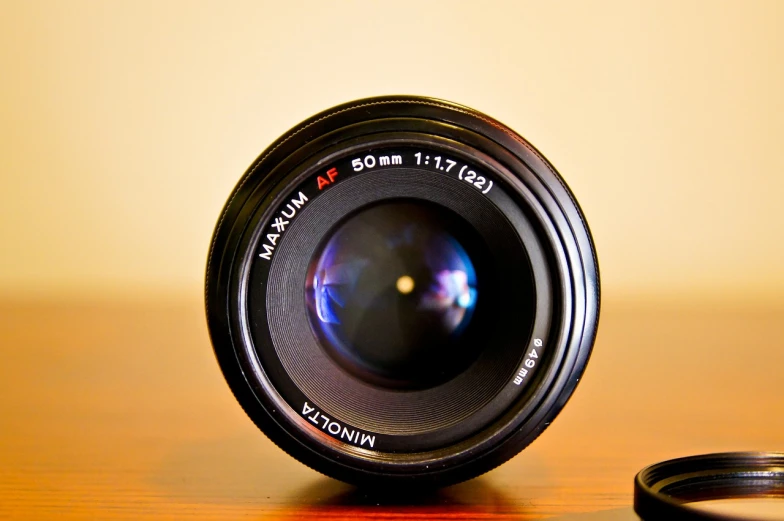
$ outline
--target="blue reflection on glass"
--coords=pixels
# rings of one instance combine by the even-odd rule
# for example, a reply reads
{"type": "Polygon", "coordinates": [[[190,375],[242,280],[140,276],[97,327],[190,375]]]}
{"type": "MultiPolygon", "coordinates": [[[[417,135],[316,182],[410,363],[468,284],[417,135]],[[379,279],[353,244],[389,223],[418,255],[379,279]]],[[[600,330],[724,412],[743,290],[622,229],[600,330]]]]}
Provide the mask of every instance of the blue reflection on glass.
{"type": "Polygon", "coordinates": [[[377,334],[397,334],[410,339],[417,331],[394,331],[401,328],[418,329],[431,338],[434,331],[445,337],[459,334],[469,322],[477,300],[476,273],[468,254],[458,241],[442,229],[410,221],[395,229],[348,224],[337,231],[322,251],[312,277],[312,303],[327,339],[338,349],[348,349],[363,333],[362,321],[378,323],[377,334]],[[411,280],[412,288],[402,291],[397,283],[402,276],[411,280]],[[388,320],[379,320],[378,314],[385,315],[388,320]],[[410,320],[412,313],[418,315],[418,319],[410,320]]]}

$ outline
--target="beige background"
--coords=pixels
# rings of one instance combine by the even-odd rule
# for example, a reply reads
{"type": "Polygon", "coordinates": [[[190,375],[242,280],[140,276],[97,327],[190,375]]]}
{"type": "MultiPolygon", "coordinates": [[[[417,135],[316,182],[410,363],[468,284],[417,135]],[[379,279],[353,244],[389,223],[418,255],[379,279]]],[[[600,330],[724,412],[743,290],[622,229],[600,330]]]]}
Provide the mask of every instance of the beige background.
{"type": "Polygon", "coordinates": [[[567,179],[586,212],[598,246],[606,297],[689,298],[696,296],[774,300],[784,295],[781,195],[784,190],[784,34],[784,1],[590,2],[215,2],[1,1],[0,26],[0,294],[15,296],[199,294],[210,233],[224,201],[247,165],[277,136],[313,113],[348,100],[379,94],[410,93],[445,98],[477,108],[510,125],[540,148],[567,179]]]}

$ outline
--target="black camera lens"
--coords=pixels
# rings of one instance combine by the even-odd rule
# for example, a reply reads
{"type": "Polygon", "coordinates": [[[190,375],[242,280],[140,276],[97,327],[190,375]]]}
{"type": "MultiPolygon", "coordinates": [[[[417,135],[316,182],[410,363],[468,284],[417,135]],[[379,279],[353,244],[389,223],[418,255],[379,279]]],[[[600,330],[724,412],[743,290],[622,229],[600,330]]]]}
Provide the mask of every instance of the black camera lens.
{"type": "Polygon", "coordinates": [[[598,273],[592,239],[576,201],[553,167],[524,139],[501,124],[469,108],[418,96],[364,99],[331,109],[303,122],[270,146],[251,166],[232,193],[215,230],[207,266],[206,289],[207,319],[216,356],[229,386],[251,419],[279,446],[312,468],[344,481],[366,485],[445,485],[473,477],[506,461],[536,438],[561,410],[582,375],[595,338],[599,305],[598,273]]]}

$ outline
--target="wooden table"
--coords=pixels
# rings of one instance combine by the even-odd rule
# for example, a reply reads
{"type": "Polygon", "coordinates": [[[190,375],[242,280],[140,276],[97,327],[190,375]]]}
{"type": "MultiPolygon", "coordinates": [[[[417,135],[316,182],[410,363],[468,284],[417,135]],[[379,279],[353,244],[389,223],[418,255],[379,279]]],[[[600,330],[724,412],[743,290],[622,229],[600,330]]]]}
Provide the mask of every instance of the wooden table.
{"type": "Polygon", "coordinates": [[[482,477],[421,498],[377,498],[315,473],[276,448],[247,419],[227,388],[212,355],[200,301],[150,302],[41,303],[3,302],[0,306],[0,519],[84,518],[105,519],[213,518],[218,519],[343,519],[370,516],[383,519],[534,519],[557,516],[577,520],[635,519],[630,510],[633,475],[645,465],[667,458],[713,450],[784,450],[784,307],[692,302],[651,304],[605,301],[597,344],[586,374],[570,403],[542,437],[510,462],[482,477]]]}

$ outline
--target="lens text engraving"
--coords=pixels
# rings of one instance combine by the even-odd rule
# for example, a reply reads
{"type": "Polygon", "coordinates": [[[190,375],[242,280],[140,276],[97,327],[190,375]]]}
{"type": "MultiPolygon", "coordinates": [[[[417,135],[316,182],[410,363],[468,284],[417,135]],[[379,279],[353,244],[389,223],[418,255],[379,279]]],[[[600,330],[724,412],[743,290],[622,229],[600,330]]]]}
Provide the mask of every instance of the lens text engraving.
{"type": "MultiPolygon", "coordinates": [[[[482,175],[478,175],[474,170],[469,169],[468,165],[463,165],[460,169],[457,176],[459,180],[464,181],[474,186],[486,195],[493,187],[493,181],[488,179],[482,175]]],[[[450,172],[457,162],[451,159],[440,156],[436,156],[432,157],[432,161],[433,165],[431,166],[431,156],[427,155],[423,156],[422,152],[418,152],[413,154],[416,159],[416,165],[422,165],[427,166],[439,171],[450,172]]]]}
{"type": "Polygon", "coordinates": [[[514,384],[518,386],[522,384],[522,383],[529,373],[536,365],[539,355],[537,352],[536,347],[541,348],[543,344],[542,340],[537,337],[534,341],[534,347],[527,355],[521,367],[513,380],[514,384]]]}
{"type": "Polygon", "coordinates": [[[378,166],[403,165],[403,160],[401,155],[385,155],[376,157],[370,153],[363,158],[356,158],[351,160],[351,165],[354,172],[358,172],[378,166]]]}
{"type": "Polygon", "coordinates": [[[283,202],[267,223],[268,229],[259,244],[258,256],[265,260],[270,261],[284,232],[304,205],[312,198],[350,177],[383,168],[404,168],[414,166],[441,173],[472,185],[482,193],[487,195],[494,186],[494,181],[476,166],[465,163],[455,156],[455,160],[442,153],[421,149],[405,147],[401,149],[384,149],[368,151],[357,157],[347,156],[329,165],[325,170],[321,170],[311,177],[306,184],[300,186],[288,202],[283,202]]]}
{"type": "Polygon", "coordinates": [[[300,191],[297,196],[293,198],[283,207],[279,211],[279,215],[273,220],[269,231],[266,235],[266,242],[260,246],[265,250],[258,255],[269,262],[281,235],[294,217],[299,209],[303,207],[308,201],[307,195],[300,191]]]}
{"type": "Polygon", "coordinates": [[[321,429],[339,440],[346,441],[360,447],[366,446],[370,448],[374,447],[376,436],[364,433],[356,429],[346,427],[332,419],[331,419],[306,402],[303,404],[302,415],[309,421],[321,429]]]}

